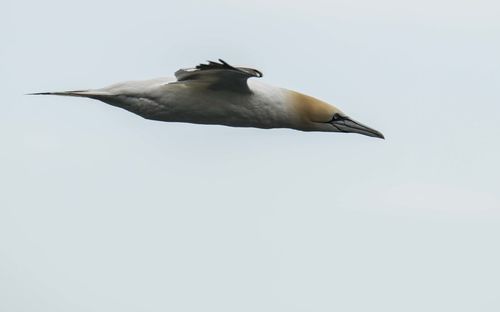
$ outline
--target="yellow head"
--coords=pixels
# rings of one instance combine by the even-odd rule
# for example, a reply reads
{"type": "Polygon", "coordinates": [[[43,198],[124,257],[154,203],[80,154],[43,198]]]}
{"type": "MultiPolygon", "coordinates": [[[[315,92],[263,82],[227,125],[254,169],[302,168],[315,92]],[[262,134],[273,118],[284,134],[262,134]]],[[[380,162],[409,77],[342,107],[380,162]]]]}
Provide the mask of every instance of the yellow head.
{"type": "Polygon", "coordinates": [[[364,125],[350,118],[339,109],[332,105],[310,96],[293,91],[289,91],[289,102],[292,106],[292,110],[295,112],[296,120],[294,127],[299,130],[308,131],[341,132],[355,133],[384,139],[384,136],[378,131],[364,125]]]}

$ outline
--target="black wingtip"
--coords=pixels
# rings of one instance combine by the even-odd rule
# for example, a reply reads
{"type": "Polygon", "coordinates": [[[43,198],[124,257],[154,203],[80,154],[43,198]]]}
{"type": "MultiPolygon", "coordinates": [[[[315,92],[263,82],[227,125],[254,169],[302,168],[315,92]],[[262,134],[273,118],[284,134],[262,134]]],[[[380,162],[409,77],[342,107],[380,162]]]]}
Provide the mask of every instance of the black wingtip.
{"type": "Polygon", "coordinates": [[[223,60],[219,58],[219,60],[218,58],[219,62],[226,66],[231,67],[232,67],[232,66],[228,64],[228,63],[223,60]]]}
{"type": "Polygon", "coordinates": [[[212,61],[208,60],[206,64],[200,64],[195,67],[196,69],[201,70],[213,70],[217,69],[228,70],[232,70],[240,72],[250,76],[256,77],[260,78],[263,77],[263,73],[258,70],[250,68],[240,67],[235,67],[231,65],[225,61],[219,58],[217,62],[212,61]]]}
{"type": "Polygon", "coordinates": [[[202,70],[221,69],[231,69],[235,70],[236,68],[230,65],[226,62],[221,59],[218,59],[219,62],[215,62],[213,61],[207,60],[207,64],[200,64],[196,66],[196,69],[202,70]]]}

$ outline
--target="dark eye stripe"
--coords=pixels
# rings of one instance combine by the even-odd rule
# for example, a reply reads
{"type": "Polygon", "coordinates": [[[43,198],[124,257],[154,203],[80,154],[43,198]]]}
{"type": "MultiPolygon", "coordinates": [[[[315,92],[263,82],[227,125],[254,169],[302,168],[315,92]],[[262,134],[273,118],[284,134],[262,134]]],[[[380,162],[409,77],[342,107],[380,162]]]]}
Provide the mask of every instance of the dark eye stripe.
{"type": "Polygon", "coordinates": [[[341,114],[335,113],[337,114],[334,114],[332,118],[328,123],[329,123],[336,121],[342,121],[348,119],[347,117],[343,116],[339,115],[341,114]]]}

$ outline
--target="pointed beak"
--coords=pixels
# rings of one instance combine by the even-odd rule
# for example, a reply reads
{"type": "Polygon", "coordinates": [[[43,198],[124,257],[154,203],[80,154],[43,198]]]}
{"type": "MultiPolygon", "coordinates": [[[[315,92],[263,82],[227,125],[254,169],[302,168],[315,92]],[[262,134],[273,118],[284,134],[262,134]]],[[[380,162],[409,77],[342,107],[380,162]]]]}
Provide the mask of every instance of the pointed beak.
{"type": "Polygon", "coordinates": [[[348,117],[343,117],[336,120],[335,119],[330,122],[334,127],[338,129],[339,132],[356,133],[368,136],[380,138],[385,139],[383,134],[376,130],[362,124],[348,117]]]}

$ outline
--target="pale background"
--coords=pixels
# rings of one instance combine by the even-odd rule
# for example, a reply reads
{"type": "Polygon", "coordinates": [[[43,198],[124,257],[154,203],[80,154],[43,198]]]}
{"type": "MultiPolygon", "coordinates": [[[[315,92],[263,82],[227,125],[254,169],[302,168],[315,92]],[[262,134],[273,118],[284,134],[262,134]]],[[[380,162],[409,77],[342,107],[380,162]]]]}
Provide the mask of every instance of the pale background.
{"type": "Polygon", "coordinates": [[[364,311],[500,311],[500,139],[500,5],[497,1],[397,0],[293,1],[36,1],[2,0],[0,7],[0,83],[2,92],[0,121],[0,312],[121,311],[364,311]],[[162,123],[144,120],[125,111],[88,99],[23,96],[27,92],[68,90],[106,86],[114,82],[171,75],[179,68],[218,58],[263,70],[265,82],[305,92],[337,105],[354,118],[385,133],[386,141],[352,134],[305,133],[289,130],[264,130],[162,123]]]}

